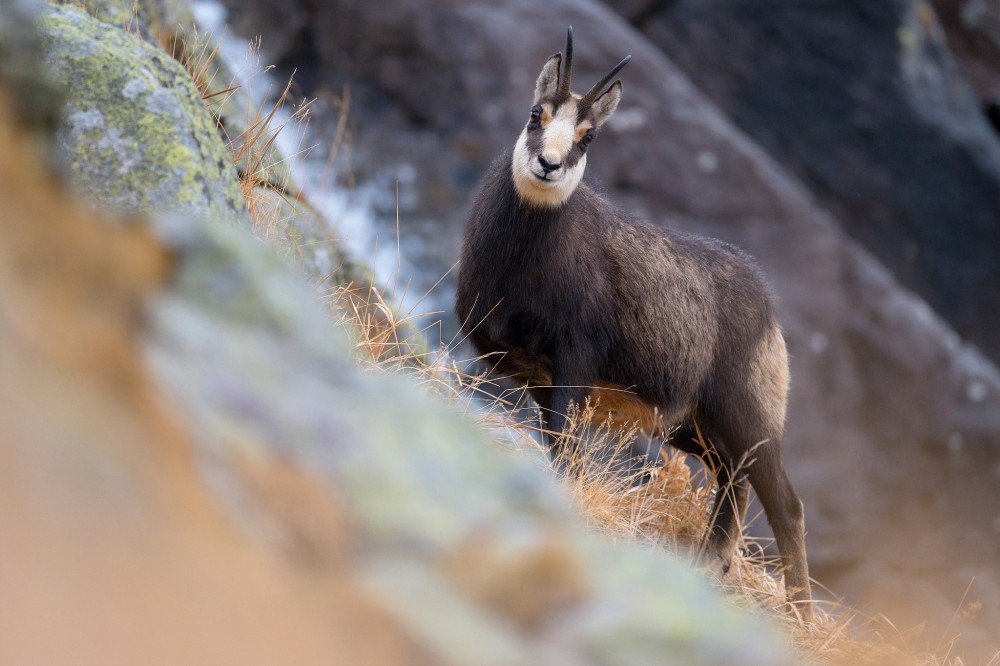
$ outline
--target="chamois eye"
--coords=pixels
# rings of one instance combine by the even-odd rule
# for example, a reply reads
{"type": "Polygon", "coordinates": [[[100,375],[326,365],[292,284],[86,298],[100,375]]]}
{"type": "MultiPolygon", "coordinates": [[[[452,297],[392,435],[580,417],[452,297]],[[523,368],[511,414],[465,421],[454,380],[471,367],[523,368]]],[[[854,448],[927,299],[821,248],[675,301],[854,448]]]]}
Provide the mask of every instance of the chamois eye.
{"type": "Polygon", "coordinates": [[[593,141],[594,135],[592,132],[588,132],[580,139],[581,146],[585,148],[593,141]]]}
{"type": "Polygon", "coordinates": [[[541,107],[536,105],[531,109],[530,114],[530,123],[537,123],[540,121],[541,113],[541,107]]]}

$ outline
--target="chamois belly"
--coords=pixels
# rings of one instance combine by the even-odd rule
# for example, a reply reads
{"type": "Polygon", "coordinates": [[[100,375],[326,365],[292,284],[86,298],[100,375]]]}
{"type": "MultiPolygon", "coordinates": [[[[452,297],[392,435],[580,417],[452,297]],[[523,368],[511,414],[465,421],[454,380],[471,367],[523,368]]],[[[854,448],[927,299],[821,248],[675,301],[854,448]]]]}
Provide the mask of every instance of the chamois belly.
{"type": "MultiPolygon", "coordinates": [[[[657,392],[676,382],[677,378],[661,378],[617,377],[621,369],[599,368],[588,398],[594,409],[590,422],[596,426],[609,426],[615,429],[627,429],[635,427],[652,436],[665,436],[677,425],[687,418],[694,406],[688,402],[682,403],[665,396],[654,397],[657,392]],[[646,381],[646,385],[635,384],[635,380],[646,381]]],[[[546,326],[544,320],[519,309],[516,313],[504,318],[504,324],[497,332],[504,342],[492,348],[504,351],[491,360],[496,370],[502,374],[528,386],[552,386],[552,364],[547,351],[560,344],[563,337],[546,326]]],[[[655,367],[651,360],[642,362],[642,367],[655,367]]]]}
{"type": "Polygon", "coordinates": [[[606,382],[598,381],[590,397],[591,401],[595,408],[591,422],[595,425],[607,425],[616,429],[640,428],[646,434],[654,436],[666,436],[672,428],[684,420],[691,411],[691,405],[678,405],[658,406],[644,399],[626,387],[606,382]]]}
{"type": "MultiPolygon", "coordinates": [[[[593,408],[590,423],[595,426],[606,426],[620,431],[637,427],[650,436],[666,436],[672,429],[686,418],[692,409],[692,405],[658,405],[638,395],[634,389],[609,381],[599,380],[594,382],[593,389],[588,397],[593,408]]],[[[553,382],[550,361],[540,354],[520,348],[514,348],[505,353],[495,367],[503,374],[529,386],[551,386],[553,382]]]]}

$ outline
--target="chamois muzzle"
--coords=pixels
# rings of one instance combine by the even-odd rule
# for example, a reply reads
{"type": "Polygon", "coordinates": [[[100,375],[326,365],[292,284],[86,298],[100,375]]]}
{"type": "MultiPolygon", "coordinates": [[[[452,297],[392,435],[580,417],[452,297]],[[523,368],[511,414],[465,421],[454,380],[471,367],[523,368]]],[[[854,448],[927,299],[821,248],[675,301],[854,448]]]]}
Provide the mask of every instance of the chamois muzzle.
{"type": "Polygon", "coordinates": [[[561,165],[558,163],[553,163],[548,160],[543,156],[539,154],[538,161],[545,176],[546,176],[550,173],[559,169],[561,165]]]}

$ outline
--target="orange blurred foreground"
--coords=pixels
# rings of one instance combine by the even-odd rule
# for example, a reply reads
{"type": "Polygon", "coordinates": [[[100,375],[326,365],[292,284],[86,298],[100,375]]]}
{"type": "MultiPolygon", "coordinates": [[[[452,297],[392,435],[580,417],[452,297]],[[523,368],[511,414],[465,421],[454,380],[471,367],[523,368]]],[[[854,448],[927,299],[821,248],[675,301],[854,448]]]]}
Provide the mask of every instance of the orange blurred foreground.
{"type": "Polygon", "coordinates": [[[0,90],[0,95],[0,262],[0,544],[0,664],[295,663],[419,663],[414,647],[363,595],[351,578],[347,530],[328,491],[300,472],[270,461],[234,461],[252,509],[253,538],[237,527],[202,482],[183,433],[158,406],[155,389],[147,379],[138,349],[144,298],[170,278],[170,257],[139,225],[111,226],[73,201],[40,165],[31,138],[17,129],[0,90]],[[281,509],[291,503],[299,516],[292,524],[281,509]]]}

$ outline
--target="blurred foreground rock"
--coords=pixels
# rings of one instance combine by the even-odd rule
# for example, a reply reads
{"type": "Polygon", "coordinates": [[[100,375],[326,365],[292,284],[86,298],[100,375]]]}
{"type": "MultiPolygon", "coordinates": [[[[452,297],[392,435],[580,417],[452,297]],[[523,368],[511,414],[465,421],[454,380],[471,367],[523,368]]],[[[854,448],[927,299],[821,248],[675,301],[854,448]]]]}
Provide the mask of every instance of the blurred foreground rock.
{"type": "MultiPolygon", "coordinates": [[[[468,2],[297,3],[295,12],[308,11],[308,21],[297,20],[298,47],[273,55],[337,89],[348,82],[356,105],[358,172],[362,179],[399,175],[403,238],[417,238],[415,260],[432,284],[457,259],[460,230],[479,175],[493,157],[512,145],[525,120],[537,71],[548,55],[563,48],[566,23],[573,24],[577,43],[574,78],[579,87],[596,80],[626,52],[635,57],[622,76],[625,91],[621,108],[589,152],[588,174],[628,207],[658,222],[723,238],[754,253],[773,281],[791,350],[793,379],[785,455],[792,477],[806,504],[812,571],[819,580],[852,603],[889,616],[901,627],[929,623],[924,639],[934,648],[946,632],[962,633],[959,652],[979,656],[997,649],[993,629],[1000,624],[1000,580],[997,573],[1000,460],[1000,379],[993,367],[840,228],[804,186],[742,132],[649,40],[599,2],[563,0],[546,4],[468,2]],[[954,614],[972,577],[976,578],[966,602],[982,601],[980,613],[954,614]]],[[[990,147],[984,144],[976,182],[953,183],[955,192],[970,192],[969,219],[981,230],[991,214],[990,147]]],[[[753,26],[734,26],[712,46],[737,49],[753,35],[753,26]]],[[[915,32],[920,48],[940,48],[938,38],[915,32]]],[[[244,29],[266,37],[269,26],[249,23],[244,29]]],[[[751,56],[723,58],[753,67],[751,56]]],[[[445,305],[451,301],[439,286],[438,300],[445,305]]],[[[690,64],[711,73],[708,61],[690,64]]],[[[993,242],[980,238],[977,253],[993,242]]],[[[394,224],[394,211],[386,211],[387,225],[394,224]]],[[[993,270],[980,261],[974,270],[993,270]]],[[[811,114],[795,121],[810,124],[811,114]]],[[[860,214],[852,223],[868,224],[860,214]]]]}
{"type": "MultiPolygon", "coordinates": [[[[42,168],[33,145],[10,116],[8,100],[25,92],[21,87],[11,90],[0,80],[0,217],[0,405],[0,524],[4,533],[0,620],[5,629],[0,651],[2,663],[279,663],[320,663],[334,654],[358,663],[415,663],[413,646],[343,573],[344,551],[332,551],[325,569],[304,567],[253,542],[206,488],[189,433],[164,412],[162,391],[153,385],[139,346],[149,300],[171,280],[173,260],[166,247],[138,225],[112,224],[73,199],[42,168]]],[[[305,474],[273,460],[246,465],[269,484],[257,499],[260,507],[291,502],[335,543],[350,544],[334,500],[305,474]]]]}
{"type": "MultiPolygon", "coordinates": [[[[353,364],[350,346],[301,276],[247,231],[202,215],[160,215],[151,225],[117,220],[74,200],[40,165],[33,143],[12,119],[7,99],[23,94],[5,75],[0,90],[0,339],[0,530],[4,535],[0,584],[3,663],[226,663],[675,664],[791,663],[780,638],[723,602],[686,567],[663,556],[595,539],[573,520],[566,498],[535,464],[497,449],[470,421],[428,397],[404,376],[366,376],[353,364]]],[[[119,100],[116,88],[93,107],[104,116],[119,100]]],[[[138,62],[150,54],[136,46],[138,62]]]]}

